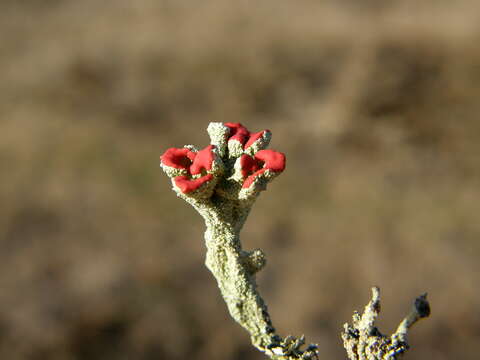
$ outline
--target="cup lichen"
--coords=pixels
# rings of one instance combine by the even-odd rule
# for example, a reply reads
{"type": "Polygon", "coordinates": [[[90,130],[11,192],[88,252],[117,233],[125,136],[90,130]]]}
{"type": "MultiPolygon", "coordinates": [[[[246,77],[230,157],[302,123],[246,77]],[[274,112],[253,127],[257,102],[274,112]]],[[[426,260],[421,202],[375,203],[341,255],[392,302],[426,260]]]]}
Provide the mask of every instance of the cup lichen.
{"type": "MultiPolygon", "coordinates": [[[[299,337],[288,336],[283,338],[276,334],[265,303],[257,290],[256,275],[266,264],[265,254],[259,249],[248,251],[243,250],[240,241],[240,232],[253,205],[260,192],[266,189],[268,183],[285,170],[285,154],[271,150],[266,150],[271,138],[271,132],[267,130],[251,133],[239,123],[222,123],[212,122],[207,128],[212,143],[200,151],[190,144],[181,148],[170,148],[160,157],[162,170],[171,178],[173,189],[177,195],[194,207],[205,220],[206,227],[205,238],[207,251],[205,263],[216,279],[231,316],[249,332],[253,345],[274,360],[317,359],[318,352],[316,343],[305,346],[305,339],[303,335],[299,337]]],[[[366,312],[364,317],[371,320],[354,321],[354,326],[346,326],[343,336],[349,359],[392,359],[387,355],[403,353],[406,345],[406,331],[419,317],[410,316],[410,321],[405,320],[388,345],[395,347],[388,351],[374,353],[375,358],[358,352],[360,348],[374,338],[371,328],[377,312],[366,312]],[[359,323],[362,329],[354,328],[359,323]],[[356,333],[366,334],[363,338],[356,333]]]]}

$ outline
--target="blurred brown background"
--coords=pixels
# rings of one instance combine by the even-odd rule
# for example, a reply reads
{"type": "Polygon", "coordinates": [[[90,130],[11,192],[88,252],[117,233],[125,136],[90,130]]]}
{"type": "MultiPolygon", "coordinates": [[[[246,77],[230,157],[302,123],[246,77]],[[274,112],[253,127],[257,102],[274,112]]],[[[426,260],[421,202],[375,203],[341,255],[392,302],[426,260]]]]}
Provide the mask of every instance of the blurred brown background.
{"type": "Polygon", "coordinates": [[[13,360],[178,359],[239,360],[265,358],[250,346],[247,334],[230,319],[212,276],[204,266],[203,224],[199,215],[171,191],[169,182],[158,166],[158,157],[167,147],[189,144],[206,145],[208,121],[241,122],[254,132],[268,127],[274,134],[271,148],[287,153],[287,169],[259,199],[242,234],[245,248],[263,247],[270,263],[259,275],[260,290],[269,304],[274,323],[281,334],[307,334],[307,340],[319,342],[321,359],[345,359],[339,332],[354,310],[362,310],[369,298],[371,285],[381,286],[383,299],[380,330],[390,333],[407,312],[414,297],[428,290],[434,314],[412,330],[410,359],[477,359],[480,336],[480,303],[478,283],[480,272],[480,140],[480,2],[472,0],[444,1],[327,0],[197,1],[1,0],[0,7],[0,359],[13,360]]]}

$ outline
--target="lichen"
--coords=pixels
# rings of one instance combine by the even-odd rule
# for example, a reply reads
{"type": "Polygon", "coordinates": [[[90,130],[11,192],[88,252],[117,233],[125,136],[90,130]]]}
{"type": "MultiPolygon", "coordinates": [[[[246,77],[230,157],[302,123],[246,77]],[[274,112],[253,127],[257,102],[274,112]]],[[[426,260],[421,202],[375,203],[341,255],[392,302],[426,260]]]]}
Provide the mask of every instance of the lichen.
{"type": "MultiPolygon", "coordinates": [[[[316,343],[305,346],[305,339],[303,335],[299,337],[288,336],[283,338],[277,334],[270,318],[267,307],[257,288],[256,275],[266,264],[265,254],[259,249],[248,251],[243,250],[240,241],[240,232],[256,199],[269,183],[285,169],[285,154],[271,150],[266,150],[271,138],[271,132],[267,130],[251,133],[239,123],[210,123],[207,130],[211,140],[210,144],[201,151],[191,145],[180,148],[170,148],[160,158],[162,168],[172,181],[172,186],[177,195],[195,208],[205,221],[206,226],[205,239],[207,251],[205,264],[214,276],[231,315],[249,333],[254,346],[275,360],[316,359],[318,352],[316,343]]],[[[363,317],[354,314],[354,325],[346,327],[342,336],[350,359],[390,359],[392,354],[402,354],[407,347],[406,336],[408,328],[419,319],[412,315],[404,320],[395,334],[387,342],[384,337],[373,331],[373,324],[379,309],[378,290],[363,317]]]]}
{"type": "Polygon", "coordinates": [[[345,324],[342,336],[347,353],[350,360],[369,360],[386,359],[393,360],[397,359],[409,349],[407,338],[408,329],[421,318],[429,317],[430,311],[430,307],[425,294],[416,298],[414,305],[411,311],[400,324],[394,334],[389,337],[383,335],[375,325],[375,322],[380,312],[380,291],[378,287],[372,287],[372,299],[367,305],[362,315],[357,312],[354,313],[352,325],[345,324]]]}

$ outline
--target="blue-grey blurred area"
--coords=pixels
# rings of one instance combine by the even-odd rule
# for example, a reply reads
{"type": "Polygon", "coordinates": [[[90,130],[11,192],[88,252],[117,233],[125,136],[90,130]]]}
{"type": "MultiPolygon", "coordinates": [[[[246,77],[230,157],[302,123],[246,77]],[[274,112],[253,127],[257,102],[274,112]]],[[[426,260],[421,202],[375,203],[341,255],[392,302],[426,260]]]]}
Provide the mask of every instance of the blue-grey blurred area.
{"type": "Polygon", "coordinates": [[[229,316],[213,278],[204,265],[203,223],[199,215],[172,192],[169,180],[159,168],[159,155],[170,146],[208,145],[206,127],[210,121],[242,123],[252,131],[272,130],[271,148],[287,154],[287,168],[259,198],[241,235],[245,249],[261,248],[267,253],[268,265],[257,278],[279,334],[306,334],[308,341],[319,343],[321,359],[345,359],[339,332],[354,310],[362,310],[370,297],[370,287],[377,284],[382,290],[381,332],[392,333],[418,294],[428,291],[433,315],[411,329],[409,359],[477,359],[480,334],[480,2],[472,0],[445,1],[435,0],[338,0],[188,1],[1,0],[0,13],[0,358],[11,360],[229,360],[264,359],[249,343],[248,335],[229,316]]]}

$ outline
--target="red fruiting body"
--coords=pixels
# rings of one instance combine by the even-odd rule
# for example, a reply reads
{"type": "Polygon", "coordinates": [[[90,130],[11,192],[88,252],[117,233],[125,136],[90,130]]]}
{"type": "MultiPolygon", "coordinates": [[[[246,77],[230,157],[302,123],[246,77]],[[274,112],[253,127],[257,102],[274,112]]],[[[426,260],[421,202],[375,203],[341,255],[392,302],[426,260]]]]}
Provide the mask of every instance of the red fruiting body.
{"type": "Polygon", "coordinates": [[[203,184],[209,181],[213,178],[213,175],[209,174],[196,179],[191,179],[192,175],[202,174],[202,171],[208,171],[212,170],[212,166],[214,159],[214,152],[213,154],[214,145],[210,145],[198,152],[194,152],[186,148],[169,148],[160,158],[163,165],[177,169],[182,169],[187,170],[187,175],[182,176],[178,176],[173,179],[176,186],[185,194],[193,191],[199,188],[203,184]]]}
{"type": "Polygon", "coordinates": [[[213,176],[212,174],[208,174],[198,179],[191,179],[187,176],[179,176],[174,178],[175,185],[185,194],[189,193],[199,188],[200,186],[209,181],[212,180],[213,176]]]}
{"type": "Polygon", "coordinates": [[[212,169],[212,164],[214,160],[214,155],[212,151],[215,145],[210,145],[205,148],[197,153],[190,168],[190,174],[195,175],[200,174],[203,169],[208,171],[212,169]]]}
{"type": "Polygon", "coordinates": [[[261,169],[263,164],[259,163],[259,161],[248,155],[244,154],[245,155],[242,155],[240,159],[240,163],[242,175],[245,178],[250,175],[261,169]]]}
{"type": "Polygon", "coordinates": [[[235,140],[239,141],[242,145],[243,146],[248,139],[250,135],[249,131],[243,126],[239,123],[225,123],[224,125],[228,127],[230,130],[229,141],[231,140],[235,140]]]}
{"type": "Polygon", "coordinates": [[[186,148],[170,148],[165,151],[165,153],[159,158],[164,165],[178,169],[183,169],[188,170],[192,163],[196,155],[195,153],[186,148]]]}
{"type": "Polygon", "coordinates": [[[239,123],[225,123],[224,125],[230,129],[230,132],[228,141],[235,140],[239,141],[242,145],[243,149],[247,149],[248,148],[264,135],[264,133],[269,132],[269,130],[265,130],[255,133],[251,134],[244,126],[239,123]]]}
{"type": "Polygon", "coordinates": [[[256,177],[268,170],[275,172],[282,172],[285,168],[286,159],[284,154],[282,153],[271,150],[261,150],[256,153],[253,158],[247,155],[242,155],[240,162],[242,169],[242,175],[247,177],[242,186],[244,188],[249,188],[254,181],[256,177]]]}
{"type": "Polygon", "coordinates": [[[249,139],[246,143],[244,147],[244,149],[246,149],[250,147],[252,145],[259,139],[265,134],[263,133],[269,132],[269,130],[264,130],[259,132],[251,134],[249,139]]]}
{"type": "Polygon", "coordinates": [[[281,172],[285,169],[286,159],[283,153],[272,150],[260,150],[255,154],[255,158],[260,160],[265,163],[265,167],[275,172],[281,172]]]}

